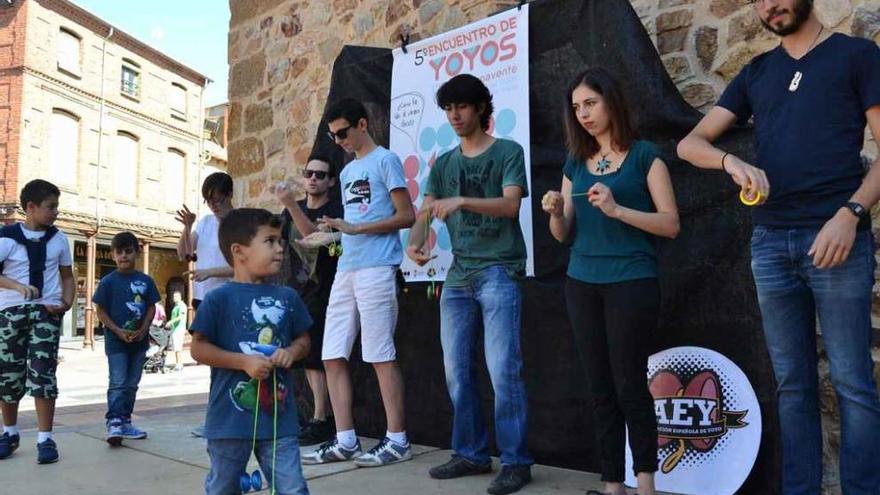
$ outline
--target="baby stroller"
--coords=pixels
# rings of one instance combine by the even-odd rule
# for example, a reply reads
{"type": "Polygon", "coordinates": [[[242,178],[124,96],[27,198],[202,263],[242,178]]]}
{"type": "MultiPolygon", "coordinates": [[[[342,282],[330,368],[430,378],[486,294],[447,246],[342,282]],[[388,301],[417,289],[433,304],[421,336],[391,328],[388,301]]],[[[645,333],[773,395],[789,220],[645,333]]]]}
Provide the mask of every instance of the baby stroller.
{"type": "Polygon", "coordinates": [[[149,331],[150,345],[146,354],[147,359],[144,365],[144,370],[148,373],[155,373],[160,372],[164,374],[166,371],[165,367],[167,350],[170,343],[171,330],[156,326],[151,326],[149,331]]]}

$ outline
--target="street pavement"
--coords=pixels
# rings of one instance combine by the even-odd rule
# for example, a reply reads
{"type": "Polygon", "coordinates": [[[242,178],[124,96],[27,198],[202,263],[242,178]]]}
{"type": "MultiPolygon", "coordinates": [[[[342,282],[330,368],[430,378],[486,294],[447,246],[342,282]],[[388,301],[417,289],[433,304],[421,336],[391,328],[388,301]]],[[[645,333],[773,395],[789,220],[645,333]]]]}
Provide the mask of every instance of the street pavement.
{"type": "MultiPolygon", "coordinates": [[[[23,429],[22,445],[13,457],[0,462],[0,494],[56,495],[79,494],[196,494],[204,492],[203,483],[209,467],[204,440],[190,435],[191,429],[203,420],[209,382],[209,368],[194,364],[187,354],[187,365],[181,373],[145,374],[142,381],[133,422],[150,433],[146,440],[128,440],[119,448],[110,448],[104,441],[105,430],[103,416],[105,411],[107,366],[100,343],[94,351],[81,349],[81,344],[75,342],[62,345],[63,362],[59,366],[59,385],[61,392],[57,407],[55,437],[62,459],[55,465],[36,465],[36,422],[32,400],[24,398],[18,423],[23,429]]],[[[426,446],[414,446],[415,455],[412,461],[382,468],[359,468],[350,463],[337,463],[319,466],[303,466],[311,493],[317,495],[482,494],[499,469],[497,462],[493,474],[443,481],[433,480],[426,475],[429,468],[447,460],[452,452],[426,446]]],[[[588,489],[602,489],[597,474],[534,465],[532,483],[520,492],[525,495],[582,494],[588,489]]],[[[370,448],[377,440],[363,438],[364,448],[370,448]]],[[[252,459],[248,471],[258,468],[252,459]]],[[[315,447],[303,447],[303,453],[315,447]]]]}

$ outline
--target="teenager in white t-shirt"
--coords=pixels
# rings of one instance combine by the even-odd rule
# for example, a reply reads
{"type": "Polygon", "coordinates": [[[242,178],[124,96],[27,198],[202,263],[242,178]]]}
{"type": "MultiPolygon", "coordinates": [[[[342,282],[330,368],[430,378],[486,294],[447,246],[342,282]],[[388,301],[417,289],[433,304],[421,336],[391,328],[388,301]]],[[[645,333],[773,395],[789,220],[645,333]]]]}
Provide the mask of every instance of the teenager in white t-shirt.
{"type": "Polygon", "coordinates": [[[404,383],[397,363],[394,336],[398,315],[396,273],[402,258],[399,229],[412,227],[415,218],[400,160],[394,153],[376,144],[368,132],[368,115],[362,103],[351,99],[343,99],[326,112],[329,131],[338,146],[357,157],[340,172],[344,218],[320,218],[319,227],[342,232],[342,253],[331,290],[326,316],[322,353],[338,435],[313,452],[303,456],[303,464],[318,464],[351,460],[361,467],[376,467],[412,459],[412,451],[406,435],[404,421],[404,383]],[[353,386],[347,365],[357,334],[361,335],[362,361],[372,364],[377,376],[386,414],[387,435],[373,448],[363,454],[356,435],[353,414],[353,386]]]}
{"type": "Polygon", "coordinates": [[[52,437],[55,400],[58,394],[56,370],[62,318],[73,302],[75,282],[72,270],[72,258],[66,236],[53,225],[58,215],[59,188],[49,182],[37,179],[27,183],[21,192],[20,203],[26,214],[25,222],[5,226],[0,233],[0,261],[2,268],[0,279],[0,409],[3,417],[4,431],[0,439],[0,460],[9,457],[20,444],[20,436],[17,424],[19,402],[26,391],[34,398],[38,421],[37,461],[42,465],[58,461],[58,449],[52,437]]]}
{"type": "Polygon", "coordinates": [[[189,210],[185,204],[177,213],[176,220],[184,225],[184,230],[177,247],[178,255],[181,260],[189,260],[195,257],[195,271],[187,274],[193,276],[193,304],[195,309],[208,292],[224,284],[233,274],[233,270],[228,264],[220,251],[217,237],[220,222],[233,208],[232,203],[233,181],[227,173],[217,172],[207,176],[202,185],[202,196],[211,213],[203,217],[196,223],[196,215],[189,210]]]}

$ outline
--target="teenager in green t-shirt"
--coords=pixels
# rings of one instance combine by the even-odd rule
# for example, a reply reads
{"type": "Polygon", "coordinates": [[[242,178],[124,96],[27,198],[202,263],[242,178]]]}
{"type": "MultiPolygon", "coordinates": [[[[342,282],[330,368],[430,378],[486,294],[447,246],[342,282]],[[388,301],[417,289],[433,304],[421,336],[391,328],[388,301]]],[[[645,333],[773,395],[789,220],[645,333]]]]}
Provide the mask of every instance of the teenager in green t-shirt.
{"type": "MultiPolygon", "coordinates": [[[[524,275],[526,252],[518,217],[522,199],[528,195],[523,148],[513,141],[495,138],[487,133],[493,109],[491,93],[478,78],[465,74],[450,79],[437,92],[437,101],[461,141],[460,146],[440,156],[430,172],[420,219],[435,217],[445,222],[449,231],[454,257],[440,301],[441,335],[447,384],[454,411],[452,446],[455,454],[449,462],[430,469],[431,478],[448,479],[491,471],[486,427],[482,419],[482,405],[473,357],[481,320],[484,328],[486,360],[495,395],[496,444],[501,452],[502,471],[487,489],[490,494],[513,493],[531,481],[530,467],[533,462],[527,447],[527,403],[525,387],[521,377],[522,360],[520,351],[521,307],[522,294],[518,279],[524,275]]],[[[424,248],[428,221],[418,220],[411,232],[407,255],[421,266],[431,258],[424,248]]]]}
{"type": "Polygon", "coordinates": [[[657,429],[653,401],[647,386],[646,372],[651,338],[657,327],[660,297],[652,238],[657,236],[673,238],[679,233],[679,219],[669,173],[654,144],[636,139],[620,86],[605,69],[593,67],[577,76],[566,94],[568,108],[564,120],[569,158],[564,165],[561,192],[549,191],[542,200],[543,209],[550,214],[550,231],[558,241],[565,242],[574,229],[565,293],[576,347],[582,359],[592,392],[605,494],[624,495],[624,451],[627,426],[640,495],[655,495],[654,474],[657,469],[657,429]]]}

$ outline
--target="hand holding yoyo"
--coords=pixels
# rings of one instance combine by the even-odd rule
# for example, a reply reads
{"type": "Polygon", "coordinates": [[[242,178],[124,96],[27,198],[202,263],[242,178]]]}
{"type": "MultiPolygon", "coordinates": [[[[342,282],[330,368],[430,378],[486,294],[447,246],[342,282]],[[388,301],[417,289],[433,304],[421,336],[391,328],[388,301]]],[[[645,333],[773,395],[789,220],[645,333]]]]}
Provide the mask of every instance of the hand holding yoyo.
{"type": "Polygon", "coordinates": [[[563,215],[564,207],[564,199],[561,193],[557,191],[549,190],[545,194],[542,199],[542,209],[553,217],[560,217],[563,215]]]}
{"type": "Polygon", "coordinates": [[[739,196],[741,202],[747,206],[754,206],[764,203],[769,198],[770,188],[770,184],[764,171],[745,162],[734,156],[729,153],[725,153],[721,160],[721,167],[741,189],[739,196]]]}

